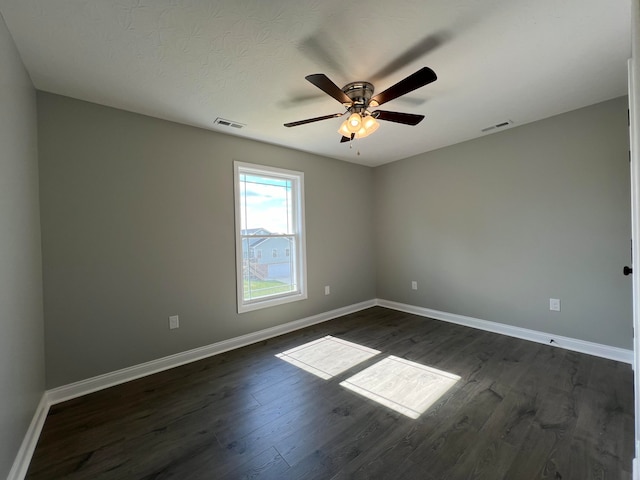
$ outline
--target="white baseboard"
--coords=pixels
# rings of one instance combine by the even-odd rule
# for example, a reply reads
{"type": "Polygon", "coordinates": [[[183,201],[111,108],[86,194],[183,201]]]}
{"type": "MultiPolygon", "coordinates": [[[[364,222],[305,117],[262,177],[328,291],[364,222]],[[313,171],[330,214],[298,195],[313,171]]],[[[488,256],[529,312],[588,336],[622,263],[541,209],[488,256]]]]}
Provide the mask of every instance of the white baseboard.
{"type": "Polygon", "coordinates": [[[25,477],[38,440],[46,419],[49,410],[50,404],[47,396],[47,392],[44,392],[35,412],[12,467],[8,475],[7,480],[23,480],[25,477]]]}
{"type": "Polygon", "coordinates": [[[547,333],[528,329],[450,313],[381,299],[377,299],[376,304],[383,307],[457,324],[514,337],[578,352],[592,355],[626,363],[633,364],[633,351],[562,336],[547,333]]]}
{"type": "Polygon", "coordinates": [[[370,300],[316,315],[212,344],[147,362],[52,389],[47,391],[50,403],[55,404],[123,383],[189,363],[245,346],[336,318],[375,306],[375,300],[370,300]]]}

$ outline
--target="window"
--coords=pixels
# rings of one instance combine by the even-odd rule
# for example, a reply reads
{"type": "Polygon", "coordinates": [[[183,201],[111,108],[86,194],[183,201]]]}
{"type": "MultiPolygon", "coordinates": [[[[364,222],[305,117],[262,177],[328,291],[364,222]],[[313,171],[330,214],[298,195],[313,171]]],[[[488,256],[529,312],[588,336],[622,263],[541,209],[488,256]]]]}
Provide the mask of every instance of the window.
{"type": "Polygon", "coordinates": [[[237,291],[239,313],[307,298],[305,265],[303,173],[270,167],[234,162],[235,184],[236,247],[237,291]],[[262,255],[263,249],[271,249],[272,256],[262,255]],[[287,256],[278,256],[278,249],[289,252],[287,256]]]}

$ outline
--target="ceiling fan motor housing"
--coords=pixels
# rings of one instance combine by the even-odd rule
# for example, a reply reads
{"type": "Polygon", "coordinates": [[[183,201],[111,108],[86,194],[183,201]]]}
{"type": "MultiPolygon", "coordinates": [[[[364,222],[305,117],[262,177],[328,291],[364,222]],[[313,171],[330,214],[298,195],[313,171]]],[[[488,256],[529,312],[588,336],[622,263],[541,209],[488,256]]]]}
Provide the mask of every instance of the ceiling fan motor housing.
{"type": "Polygon", "coordinates": [[[365,112],[368,107],[374,92],[374,87],[371,83],[359,81],[350,83],[344,86],[342,90],[352,101],[351,105],[345,104],[345,107],[352,113],[357,113],[361,115],[365,112]]]}

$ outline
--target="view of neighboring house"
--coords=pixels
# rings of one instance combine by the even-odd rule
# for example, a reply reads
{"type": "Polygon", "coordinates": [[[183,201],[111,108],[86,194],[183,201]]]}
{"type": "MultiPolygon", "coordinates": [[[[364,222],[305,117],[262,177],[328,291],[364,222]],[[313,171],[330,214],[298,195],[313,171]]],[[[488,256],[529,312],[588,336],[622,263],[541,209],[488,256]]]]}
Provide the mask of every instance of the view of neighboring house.
{"type": "Polygon", "coordinates": [[[261,280],[278,280],[288,283],[291,276],[292,269],[291,254],[291,239],[284,237],[276,237],[268,236],[274,233],[262,228],[242,230],[242,236],[250,236],[243,241],[243,261],[244,265],[243,272],[245,278],[249,278],[261,280]]]}

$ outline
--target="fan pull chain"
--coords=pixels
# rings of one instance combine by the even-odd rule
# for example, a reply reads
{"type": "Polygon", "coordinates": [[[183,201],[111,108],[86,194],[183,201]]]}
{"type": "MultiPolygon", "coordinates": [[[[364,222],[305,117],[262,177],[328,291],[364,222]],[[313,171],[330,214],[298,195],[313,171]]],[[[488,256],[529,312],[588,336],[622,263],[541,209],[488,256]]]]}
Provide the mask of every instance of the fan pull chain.
{"type": "MultiPolygon", "coordinates": [[[[352,137],[349,142],[349,146],[350,150],[352,149],[353,145],[353,143],[354,137],[352,137]]],[[[356,153],[358,157],[359,155],[360,157],[360,153],[359,148],[356,153]]]]}

